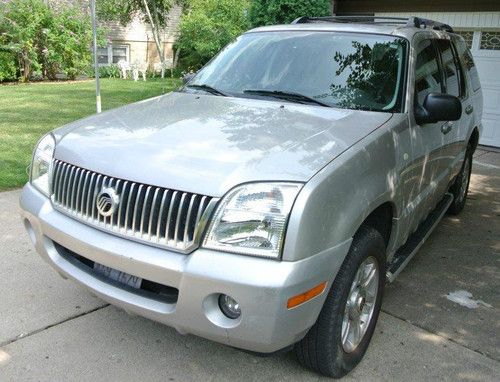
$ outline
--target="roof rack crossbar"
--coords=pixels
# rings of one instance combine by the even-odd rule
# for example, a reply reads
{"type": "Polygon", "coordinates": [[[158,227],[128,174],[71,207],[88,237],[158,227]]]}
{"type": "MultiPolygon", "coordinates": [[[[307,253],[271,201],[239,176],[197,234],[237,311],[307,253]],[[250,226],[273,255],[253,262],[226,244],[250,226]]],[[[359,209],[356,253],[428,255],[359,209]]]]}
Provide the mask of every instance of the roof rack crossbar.
{"type": "Polygon", "coordinates": [[[389,17],[383,16],[361,15],[341,16],[333,15],[335,16],[315,17],[302,16],[296,19],[291,24],[299,24],[321,22],[344,23],[348,22],[394,24],[403,25],[408,27],[427,28],[431,28],[435,30],[442,30],[448,32],[453,32],[452,27],[447,24],[419,17],[389,17]]]}
{"type": "Polygon", "coordinates": [[[424,28],[424,29],[428,27],[435,30],[442,30],[448,32],[453,33],[453,29],[450,25],[436,21],[428,19],[417,17],[411,17],[408,19],[408,23],[418,28],[424,28]]]}

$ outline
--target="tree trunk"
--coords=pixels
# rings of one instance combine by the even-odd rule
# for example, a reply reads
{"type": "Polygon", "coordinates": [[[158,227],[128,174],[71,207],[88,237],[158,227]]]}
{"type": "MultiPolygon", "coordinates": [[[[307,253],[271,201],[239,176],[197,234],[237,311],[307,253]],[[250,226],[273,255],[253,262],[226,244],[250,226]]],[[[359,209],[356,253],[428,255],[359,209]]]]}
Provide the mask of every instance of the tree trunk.
{"type": "Polygon", "coordinates": [[[23,52],[21,53],[22,69],[23,67],[22,77],[22,82],[27,82],[30,80],[31,74],[31,63],[27,53],[23,52]]]}
{"type": "Polygon", "coordinates": [[[163,50],[161,46],[160,38],[158,28],[158,24],[154,22],[152,15],[149,8],[147,0],[143,0],[144,7],[146,11],[147,16],[152,29],[153,37],[155,41],[155,45],[156,45],[162,67],[164,66],[164,55],[163,50]]]}
{"type": "Polygon", "coordinates": [[[178,48],[175,52],[174,57],[172,63],[171,72],[171,76],[173,79],[173,71],[177,66],[180,53],[180,48],[178,48]]]}

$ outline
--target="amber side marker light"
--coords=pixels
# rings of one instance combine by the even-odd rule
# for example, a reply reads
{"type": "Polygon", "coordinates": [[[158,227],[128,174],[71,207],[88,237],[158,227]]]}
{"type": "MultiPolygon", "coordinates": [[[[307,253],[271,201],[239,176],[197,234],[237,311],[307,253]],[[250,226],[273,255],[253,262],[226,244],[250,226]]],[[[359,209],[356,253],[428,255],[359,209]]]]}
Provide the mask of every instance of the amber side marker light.
{"type": "Polygon", "coordinates": [[[326,288],[328,282],[324,282],[303,293],[292,297],[288,300],[287,304],[287,308],[290,309],[294,308],[306,302],[323,293],[326,288]]]}

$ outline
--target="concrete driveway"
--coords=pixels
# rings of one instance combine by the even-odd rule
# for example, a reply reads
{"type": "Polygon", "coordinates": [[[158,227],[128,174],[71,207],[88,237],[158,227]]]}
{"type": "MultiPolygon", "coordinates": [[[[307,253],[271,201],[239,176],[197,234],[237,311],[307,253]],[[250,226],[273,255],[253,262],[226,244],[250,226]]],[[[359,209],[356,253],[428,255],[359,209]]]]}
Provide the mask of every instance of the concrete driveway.
{"type": "MultiPolygon", "coordinates": [[[[291,353],[261,358],[192,336],[182,336],[172,329],[139,317],[133,317],[91,296],[88,292],[61,278],[34,253],[17,214],[18,191],[0,193],[0,381],[102,381],[106,380],[135,381],[253,380],[258,381],[292,380],[309,381],[325,379],[300,367],[291,353]]],[[[395,380],[418,381],[437,380],[498,381],[500,374],[500,178],[500,153],[490,152],[477,150],[469,201],[461,217],[446,217],[409,265],[387,289],[382,313],[371,345],[364,360],[345,380],[395,380]]]]}

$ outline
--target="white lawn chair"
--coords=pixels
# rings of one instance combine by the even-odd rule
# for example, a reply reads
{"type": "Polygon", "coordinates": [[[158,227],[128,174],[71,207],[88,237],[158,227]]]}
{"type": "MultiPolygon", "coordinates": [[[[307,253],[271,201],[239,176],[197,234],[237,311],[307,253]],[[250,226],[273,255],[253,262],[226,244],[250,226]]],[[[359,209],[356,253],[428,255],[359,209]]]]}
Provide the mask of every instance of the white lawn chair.
{"type": "Polygon", "coordinates": [[[133,65],[132,66],[132,77],[134,81],[138,81],[139,77],[140,74],[144,80],[142,81],[146,81],[146,74],[148,67],[148,63],[146,62],[141,62],[135,61],[133,65]]]}
{"type": "Polygon", "coordinates": [[[130,64],[126,61],[122,59],[118,61],[117,65],[119,69],[120,73],[120,78],[125,79],[127,78],[127,72],[131,70],[130,64]]]}
{"type": "Polygon", "coordinates": [[[154,64],[153,69],[155,73],[161,72],[161,78],[164,78],[165,74],[165,71],[172,68],[173,66],[173,59],[171,58],[166,58],[163,64],[160,62],[154,64]]]}

